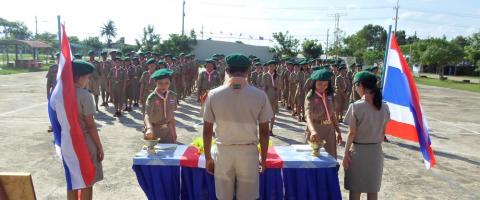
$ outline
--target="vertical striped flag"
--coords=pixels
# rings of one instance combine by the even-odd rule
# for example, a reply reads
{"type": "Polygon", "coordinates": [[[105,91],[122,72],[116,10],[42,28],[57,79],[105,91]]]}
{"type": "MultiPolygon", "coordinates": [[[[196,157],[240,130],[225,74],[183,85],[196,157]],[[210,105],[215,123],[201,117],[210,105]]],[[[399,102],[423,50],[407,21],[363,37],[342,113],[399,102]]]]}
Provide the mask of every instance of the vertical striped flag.
{"type": "Polygon", "coordinates": [[[90,158],[83,132],[79,124],[77,103],[76,88],[74,84],[72,68],[72,58],[70,46],[64,27],[62,24],[61,41],[61,48],[58,67],[57,78],[57,83],[48,101],[48,112],[53,131],[56,151],[62,160],[64,165],[67,187],[68,190],[85,188],[90,186],[94,179],[96,170],[94,164],[90,158]]]}
{"type": "Polygon", "coordinates": [[[391,115],[391,121],[387,124],[386,133],[393,136],[410,141],[418,142],[420,146],[420,150],[424,159],[425,168],[429,169],[436,164],[434,153],[431,147],[431,141],[429,135],[426,116],[421,107],[419,94],[411,71],[400,49],[396,40],[395,34],[393,34],[390,40],[387,56],[384,80],[383,95],[384,101],[388,104],[391,115]]]}

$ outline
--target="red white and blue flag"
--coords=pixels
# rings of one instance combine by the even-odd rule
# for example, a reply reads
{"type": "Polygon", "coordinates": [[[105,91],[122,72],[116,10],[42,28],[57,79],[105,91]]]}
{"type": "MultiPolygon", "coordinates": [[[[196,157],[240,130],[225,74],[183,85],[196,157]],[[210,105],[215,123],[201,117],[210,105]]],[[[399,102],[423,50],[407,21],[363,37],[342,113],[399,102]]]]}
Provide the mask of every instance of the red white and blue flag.
{"type": "Polygon", "coordinates": [[[391,121],[387,124],[386,133],[393,136],[410,141],[418,142],[420,146],[420,150],[423,156],[426,168],[429,169],[436,164],[434,153],[431,147],[431,141],[429,135],[426,116],[422,109],[419,96],[413,75],[399,47],[394,34],[393,34],[390,40],[390,44],[388,49],[384,80],[383,95],[384,101],[388,104],[391,115],[391,121]]]}
{"type": "Polygon", "coordinates": [[[62,25],[61,44],[61,49],[59,59],[57,77],[57,83],[49,99],[48,106],[48,112],[53,131],[55,147],[58,154],[62,160],[64,165],[67,187],[68,190],[85,188],[91,186],[95,176],[96,169],[89,155],[84,135],[79,123],[77,103],[76,88],[74,84],[72,68],[72,56],[70,46],[64,27],[62,25]]]}

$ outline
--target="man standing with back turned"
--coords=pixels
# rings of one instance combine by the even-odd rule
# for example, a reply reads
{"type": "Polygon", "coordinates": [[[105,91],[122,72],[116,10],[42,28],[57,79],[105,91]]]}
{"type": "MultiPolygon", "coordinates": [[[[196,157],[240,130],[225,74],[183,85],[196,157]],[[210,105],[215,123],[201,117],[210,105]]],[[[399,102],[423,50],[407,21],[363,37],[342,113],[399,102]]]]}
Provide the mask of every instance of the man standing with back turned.
{"type": "Polygon", "coordinates": [[[231,77],[228,83],[210,91],[205,104],[203,136],[207,171],[215,176],[216,197],[220,200],[231,200],[235,194],[237,200],[250,200],[259,198],[259,162],[260,162],[260,173],[266,169],[266,161],[269,137],[268,133],[269,129],[269,122],[272,118],[273,114],[269,100],[265,93],[259,89],[246,83],[251,63],[246,56],[239,54],[230,54],[225,58],[226,62],[226,73],[231,77]],[[210,152],[211,147],[213,127],[215,122],[216,128],[215,132],[216,136],[217,152],[214,159],[210,152]],[[259,156],[257,145],[260,141],[261,149],[261,161],[258,160],[259,156]],[[260,133],[258,135],[257,126],[260,133]]]}

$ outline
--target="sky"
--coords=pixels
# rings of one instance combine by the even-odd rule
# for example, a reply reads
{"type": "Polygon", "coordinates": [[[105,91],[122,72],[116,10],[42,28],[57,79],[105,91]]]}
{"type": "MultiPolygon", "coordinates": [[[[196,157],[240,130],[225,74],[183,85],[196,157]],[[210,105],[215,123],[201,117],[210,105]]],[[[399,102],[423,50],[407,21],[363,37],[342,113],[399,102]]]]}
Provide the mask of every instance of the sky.
{"type": "MultiPolygon", "coordinates": [[[[386,29],[394,23],[396,0],[241,0],[225,0],[221,1],[207,0],[185,0],[185,32],[189,33],[192,28],[197,32],[197,39],[208,39],[228,41],[241,41],[247,44],[267,46],[272,46],[272,32],[288,31],[292,35],[300,40],[307,39],[318,39],[324,46],[327,42],[327,34],[329,43],[333,43],[333,32],[335,28],[335,13],[339,13],[339,28],[347,35],[354,34],[365,25],[370,24],[380,25],[386,29]]],[[[126,43],[135,44],[135,39],[142,36],[144,26],[153,25],[156,31],[163,39],[167,39],[169,34],[175,33],[180,34],[182,29],[182,0],[139,0],[135,1],[89,0],[76,1],[64,0],[15,0],[2,2],[1,17],[10,21],[23,21],[35,34],[35,17],[37,17],[38,33],[46,32],[57,33],[57,15],[61,15],[61,22],[65,24],[68,36],[77,36],[81,39],[91,36],[100,36],[100,28],[109,20],[113,20],[117,27],[118,38],[125,37],[126,43]]],[[[446,36],[449,40],[459,35],[467,36],[480,31],[480,0],[399,0],[399,8],[397,30],[405,30],[407,35],[412,35],[416,32],[418,37],[422,38],[446,36]]]]}

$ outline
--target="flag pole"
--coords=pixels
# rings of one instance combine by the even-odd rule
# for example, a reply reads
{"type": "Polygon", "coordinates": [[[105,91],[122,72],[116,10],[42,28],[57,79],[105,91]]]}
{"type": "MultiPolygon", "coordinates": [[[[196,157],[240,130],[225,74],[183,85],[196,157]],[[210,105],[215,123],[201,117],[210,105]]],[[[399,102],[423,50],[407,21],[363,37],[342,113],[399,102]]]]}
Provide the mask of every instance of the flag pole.
{"type": "Polygon", "coordinates": [[[59,47],[59,53],[61,50],[61,26],[60,19],[60,15],[57,15],[57,19],[58,31],[58,36],[59,44],[58,49],[59,47]]]}
{"type": "Polygon", "coordinates": [[[389,28],[387,38],[384,57],[384,63],[381,78],[381,88],[379,89],[383,90],[384,83],[384,79],[386,67],[386,64],[389,50],[392,33],[391,28],[392,30],[392,25],[389,25],[389,28]]]}

